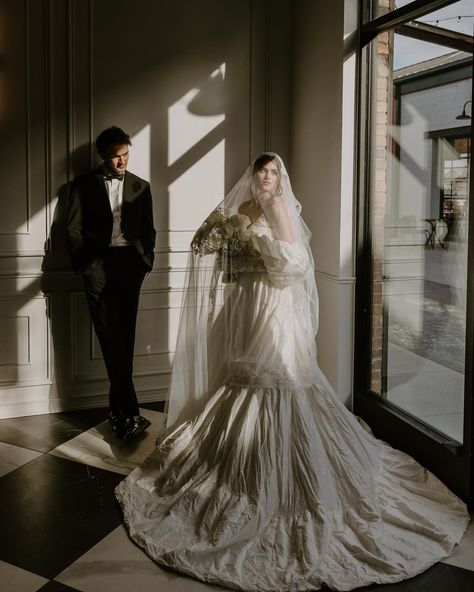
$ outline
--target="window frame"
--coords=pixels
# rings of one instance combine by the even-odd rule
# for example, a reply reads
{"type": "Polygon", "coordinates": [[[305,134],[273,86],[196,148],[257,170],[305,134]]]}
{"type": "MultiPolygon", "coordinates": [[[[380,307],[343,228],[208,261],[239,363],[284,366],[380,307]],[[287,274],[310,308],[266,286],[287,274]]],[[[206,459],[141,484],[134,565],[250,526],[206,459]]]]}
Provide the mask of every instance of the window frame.
{"type": "MultiPolygon", "coordinates": [[[[360,0],[358,42],[356,69],[356,140],[354,175],[356,226],[355,256],[356,276],[355,310],[354,411],[373,426],[377,426],[375,433],[395,446],[406,451],[435,473],[465,500],[472,499],[473,483],[471,477],[474,472],[470,456],[473,435],[472,422],[474,378],[474,207],[469,208],[468,262],[467,279],[468,284],[466,326],[465,394],[464,409],[464,443],[459,443],[433,428],[371,390],[372,289],[372,216],[371,193],[372,184],[371,153],[373,130],[370,108],[372,103],[373,82],[372,73],[372,52],[366,46],[381,33],[395,28],[399,34],[412,33],[404,26],[415,19],[456,2],[458,0],[418,0],[376,18],[372,18],[374,1],[370,0],[360,0]]],[[[431,72],[412,81],[404,82],[421,86],[439,83],[436,72],[431,72]]],[[[452,42],[452,35],[446,36],[440,28],[437,33],[445,46],[452,42]]],[[[464,64],[457,65],[453,70],[468,68],[473,61],[467,57],[464,64]]],[[[471,180],[469,198],[473,204],[474,184],[471,180]]],[[[474,166],[471,157],[470,174],[472,179],[474,166]]],[[[471,126],[471,147],[473,136],[471,126]]]]}

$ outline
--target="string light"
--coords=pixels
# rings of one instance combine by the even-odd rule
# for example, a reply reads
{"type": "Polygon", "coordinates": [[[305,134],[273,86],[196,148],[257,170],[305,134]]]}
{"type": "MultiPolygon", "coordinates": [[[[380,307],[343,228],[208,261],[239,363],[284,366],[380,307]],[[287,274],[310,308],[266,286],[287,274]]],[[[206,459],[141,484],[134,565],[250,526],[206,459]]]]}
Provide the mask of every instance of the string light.
{"type": "MultiPolygon", "coordinates": [[[[436,19],[430,20],[421,20],[421,19],[417,22],[428,23],[435,23],[435,27],[436,26],[441,22],[452,20],[457,20],[458,23],[461,22],[461,19],[466,18],[474,18],[474,15],[461,15],[459,16],[455,16],[436,19]]],[[[395,2],[395,9],[401,8],[397,5],[397,2],[395,2]]]]}
{"type": "Polygon", "coordinates": [[[421,20],[420,18],[419,22],[428,23],[435,23],[435,26],[438,26],[440,22],[443,22],[451,20],[455,20],[459,23],[464,18],[474,18],[474,15],[461,15],[459,16],[447,17],[434,20],[421,20]]]}

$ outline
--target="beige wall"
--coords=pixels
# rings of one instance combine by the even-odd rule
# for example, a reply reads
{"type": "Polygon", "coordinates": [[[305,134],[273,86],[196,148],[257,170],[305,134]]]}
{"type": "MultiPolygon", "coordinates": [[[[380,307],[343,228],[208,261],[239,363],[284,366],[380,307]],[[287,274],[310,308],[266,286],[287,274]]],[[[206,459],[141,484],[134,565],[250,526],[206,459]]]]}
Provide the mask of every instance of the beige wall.
{"type": "Polygon", "coordinates": [[[353,0],[339,0],[329,3],[300,0],[293,24],[294,45],[291,126],[291,169],[294,187],[303,205],[303,215],[314,236],[312,243],[316,265],[316,276],[320,298],[320,328],[317,340],[319,364],[342,400],[350,405],[352,386],[354,272],[353,249],[353,173],[354,85],[355,60],[351,52],[351,34],[356,26],[356,13],[353,0]]]}
{"type": "Polygon", "coordinates": [[[0,417],[7,417],[106,404],[108,389],[104,366],[91,328],[79,277],[72,272],[64,248],[63,222],[67,182],[97,163],[91,143],[100,130],[112,124],[120,125],[134,136],[130,170],[151,180],[158,237],[155,268],[144,283],[139,312],[135,363],[137,388],[141,401],[165,397],[178,317],[187,246],[195,228],[259,151],[271,148],[289,156],[290,44],[290,1],[273,1],[271,11],[259,0],[236,2],[229,0],[176,1],[167,3],[147,1],[28,0],[15,2],[0,0],[0,106],[2,198],[0,204],[0,417]]]}
{"type": "Polygon", "coordinates": [[[289,166],[296,192],[303,203],[305,219],[312,230],[321,303],[321,326],[318,338],[320,364],[343,400],[349,401],[352,381],[352,326],[353,288],[352,182],[353,58],[344,61],[343,37],[352,29],[351,11],[347,11],[345,27],[343,1],[331,2],[275,0],[270,7],[259,0],[236,2],[229,0],[177,0],[173,3],[71,0],[0,0],[0,109],[2,198],[0,202],[0,418],[106,404],[108,387],[102,358],[90,324],[80,278],[72,272],[64,247],[63,221],[67,182],[97,163],[91,142],[102,128],[116,123],[130,132],[134,140],[129,169],[151,181],[155,204],[157,234],[156,266],[145,282],[140,303],[135,362],[137,388],[141,401],[165,398],[174,346],[188,244],[195,228],[257,153],[266,148],[280,153],[289,166]]]}

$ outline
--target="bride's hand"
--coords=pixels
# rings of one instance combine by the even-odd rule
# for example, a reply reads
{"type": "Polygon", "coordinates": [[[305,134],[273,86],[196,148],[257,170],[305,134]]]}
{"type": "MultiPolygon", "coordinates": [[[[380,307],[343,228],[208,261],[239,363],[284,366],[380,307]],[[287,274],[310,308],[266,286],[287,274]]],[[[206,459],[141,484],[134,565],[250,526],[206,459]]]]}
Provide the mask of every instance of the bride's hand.
{"type": "Polygon", "coordinates": [[[294,242],[294,237],[291,224],[286,207],[283,203],[280,197],[268,191],[262,191],[258,196],[258,201],[268,223],[272,228],[276,239],[287,242],[294,242]]]}
{"type": "Polygon", "coordinates": [[[257,197],[259,204],[263,207],[270,204],[274,198],[274,194],[270,191],[262,190],[262,191],[258,193],[257,197]]]}

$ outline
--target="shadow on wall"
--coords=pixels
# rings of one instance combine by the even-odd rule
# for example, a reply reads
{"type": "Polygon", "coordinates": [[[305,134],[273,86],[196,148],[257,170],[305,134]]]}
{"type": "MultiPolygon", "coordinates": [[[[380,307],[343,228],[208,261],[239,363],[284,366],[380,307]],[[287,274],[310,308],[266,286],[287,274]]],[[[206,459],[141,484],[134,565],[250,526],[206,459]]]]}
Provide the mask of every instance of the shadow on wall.
{"type": "MultiPolygon", "coordinates": [[[[30,56],[21,52],[27,45],[24,30],[24,7],[11,5],[11,37],[3,61],[5,96],[11,139],[5,173],[14,185],[6,186],[9,195],[27,195],[27,189],[18,180],[24,177],[26,148],[22,139],[26,125],[31,148],[47,146],[46,158],[29,158],[30,177],[34,195],[27,216],[20,219],[21,206],[11,217],[16,242],[4,250],[18,250],[17,303],[11,317],[19,317],[35,298],[42,304],[41,291],[49,298],[47,310],[52,338],[47,367],[47,379],[33,377],[43,390],[50,378],[50,410],[79,406],[93,406],[100,396],[106,400],[108,385],[102,361],[95,356],[93,339],[86,335],[85,322],[89,323],[80,275],[73,273],[65,248],[65,221],[70,179],[85,172],[94,164],[92,142],[100,130],[117,124],[136,137],[129,169],[151,181],[157,237],[155,267],[142,288],[142,304],[137,327],[137,392],[165,393],[175,337],[188,246],[194,230],[240,175],[249,162],[250,127],[252,3],[209,0],[197,3],[178,0],[164,7],[147,0],[132,7],[127,0],[118,0],[112,13],[106,3],[74,3],[72,62],[75,68],[68,73],[68,59],[55,52],[50,65],[44,62],[45,32],[51,24],[53,36],[67,9],[60,3],[53,3],[48,14],[39,2],[31,13],[30,56]],[[19,236],[26,222],[34,229],[36,245],[44,240],[44,222],[53,203],[54,210],[41,266],[37,262],[34,274],[22,276],[21,265],[27,263],[26,253],[29,249],[19,236]],[[127,26],[126,52],[120,52],[120,72],[111,56],[125,19],[127,26]],[[29,86],[12,70],[30,59],[29,86]],[[44,75],[47,70],[51,74],[52,103],[45,104],[44,75]],[[27,94],[31,109],[28,122],[24,117],[27,94]],[[223,26],[222,15],[226,10],[234,16],[223,26]],[[78,374],[74,365],[78,355],[84,371],[78,374]],[[74,312],[73,303],[81,305],[74,312]]],[[[6,387],[22,385],[24,378],[19,368],[19,342],[9,342],[12,372],[6,387]]],[[[32,385],[25,413],[34,412],[45,397],[36,393],[32,385]]],[[[55,38],[58,45],[68,40],[63,32],[55,38]]],[[[37,248],[35,259],[28,260],[28,266],[41,258],[37,248]]],[[[46,331],[40,343],[47,343],[46,331]]]]}
{"type": "MultiPolygon", "coordinates": [[[[179,256],[184,245],[170,246],[174,226],[179,226],[176,214],[170,229],[163,225],[162,213],[165,206],[168,210],[168,221],[173,217],[172,206],[169,201],[173,196],[189,210],[190,199],[194,202],[201,192],[211,188],[207,195],[203,195],[204,208],[191,208],[192,214],[199,213],[195,219],[188,217],[187,226],[176,231],[188,239],[197,224],[221,199],[224,191],[224,129],[223,100],[225,81],[221,70],[217,69],[199,88],[186,93],[186,99],[177,102],[185,109],[181,117],[188,120],[189,132],[199,138],[171,162],[167,172],[168,198],[165,204],[155,202],[155,226],[161,230],[161,240],[157,246],[156,265],[151,277],[144,285],[144,298],[156,298],[156,307],[162,294],[168,296],[167,308],[158,308],[154,310],[177,311],[178,300],[171,302],[172,293],[176,293],[176,285],[169,272],[163,272],[178,265],[171,260],[174,253],[179,256]],[[194,185],[192,173],[191,180],[194,190],[190,193],[190,182],[183,181],[188,173],[220,145],[222,149],[205,166],[203,171],[214,181],[194,185]],[[222,181],[216,191],[215,182],[216,177],[222,181]],[[172,186],[181,181],[183,187],[172,186]],[[209,125],[209,119],[215,121],[209,125]]],[[[75,335],[75,327],[86,319],[77,317],[77,311],[70,296],[72,291],[77,306],[77,298],[82,291],[81,277],[72,270],[66,250],[66,221],[71,182],[62,185],[56,193],[57,198],[42,266],[41,290],[50,296],[51,304],[48,310],[52,343],[54,367],[54,379],[50,394],[51,400],[71,393],[71,381],[81,383],[88,378],[81,375],[81,370],[76,367],[77,357],[87,350],[90,360],[100,358],[100,372],[96,379],[100,381],[100,388],[103,394],[108,390],[105,369],[87,316],[89,330],[75,335]],[[86,335],[87,343],[76,343],[86,335]],[[63,346],[72,343],[72,353],[70,347],[63,346]]],[[[85,143],[71,154],[73,177],[88,172],[92,146],[85,143]]],[[[142,307],[137,323],[137,345],[151,358],[157,353],[144,338],[143,331],[147,324],[140,316],[149,312],[148,303],[144,313],[142,307]]],[[[153,171],[153,158],[151,153],[143,153],[137,158],[136,152],[143,152],[143,148],[134,141],[131,150],[135,155],[136,166],[128,167],[133,171],[149,162],[153,171]]],[[[164,323],[157,323],[153,330],[160,333],[160,343],[174,341],[174,335],[168,335],[169,319],[164,323]]],[[[175,139],[175,150],[178,154],[182,147],[175,139]]],[[[175,123],[181,128],[179,118],[175,123]]],[[[75,395],[75,384],[72,389],[75,395]]]]}
{"type": "MultiPolygon", "coordinates": [[[[82,290],[79,276],[73,271],[66,247],[66,223],[70,191],[72,187],[72,181],[61,186],[56,190],[56,202],[48,237],[45,246],[45,253],[42,264],[41,290],[51,299],[47,310],[51,338],[52,360],[52,385],[49,398],[54,399],[68,392],[68,383],[74,375],[74,354],[66,344],[72,344],[75,340],[71,330],[72,325],[71,318],[72,309],[64,304],[70,301],[70,290],[82,290]]],[[[71,154],[71,166],[74,178],[88,170],[87,162],[90,162],[91,146],[86,144],[81,146],[71,154]]]]}

